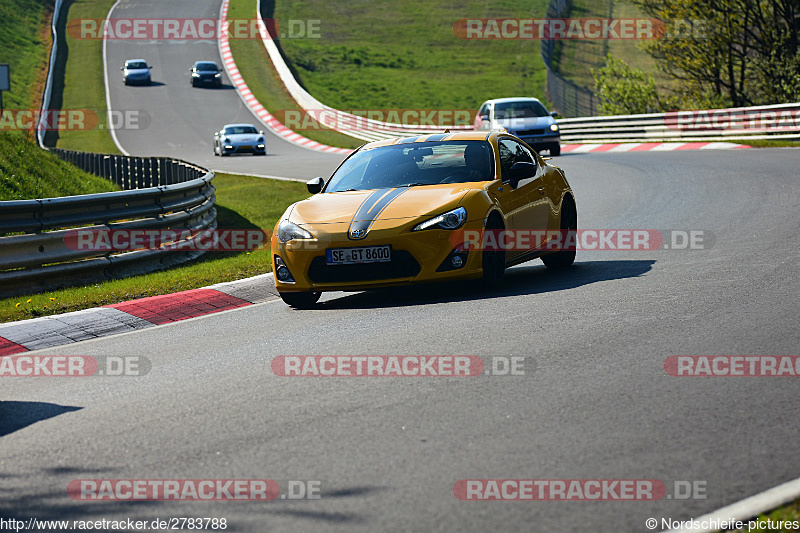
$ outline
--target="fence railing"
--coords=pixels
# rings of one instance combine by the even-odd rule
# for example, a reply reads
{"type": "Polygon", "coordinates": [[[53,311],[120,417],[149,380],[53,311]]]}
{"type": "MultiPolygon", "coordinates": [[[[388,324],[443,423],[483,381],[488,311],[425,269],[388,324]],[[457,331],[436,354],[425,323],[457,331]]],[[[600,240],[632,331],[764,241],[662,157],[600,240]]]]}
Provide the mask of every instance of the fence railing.
{"type": "Polygon", "coordinates": [[[102,154],[76,151],[50,147],[49,151],[65,161],[85,171],[108,179],[122,188],[127,190],[176,184],[201,177],[209,172],[205,169],[185,161],[162,157],[144,157],[126,156],[118,154],[102,154]]]}
{"type": "Polygon", "coordinates": [[[215,189],[212,183],[213,173],[190,163],[163,158],[149,158],[87,153],[56,149],[50,149],[62,158],[89,172],[108,178],[127,190],[56,198],[0,202],[0,297],[71,285],[93,279],[105,279],[155,270],[202,255],[202,248],[194,245],[194,240],[204,236],[203,231],[216,229],[215,189]],[[139,249],[121,252],[97,247],[76,246],[75,235],[80,232],[112,232],[119,230],[150,230],[171,231],[185,237],[171,243],[170,247],[139,249]]]}
{"type": "Polygon", "coordinates": [[[767,106],[644,114],[559,119],[562,143],[598,143],[685,141],[683,142],[738,141],[765,139],[800,140],[800,103],[787,103],[767,106]]]}
{"type": "MultiPolygon", "coordinates": [[[[589,89],[579,86],[553,70],[552,65],[556,42],[552,39],[543,39],[540,43],[540,53],[546,68],[546,83],[547,97],[554,103],[554,109],[564,116],[570,117],[593,116],[599,112],[600,102],[599,98],[589,89]]],[[[569,11],[569,0],[551,0],[548,5],[547,18],[563,18],[567,16],[569,11]]]]}

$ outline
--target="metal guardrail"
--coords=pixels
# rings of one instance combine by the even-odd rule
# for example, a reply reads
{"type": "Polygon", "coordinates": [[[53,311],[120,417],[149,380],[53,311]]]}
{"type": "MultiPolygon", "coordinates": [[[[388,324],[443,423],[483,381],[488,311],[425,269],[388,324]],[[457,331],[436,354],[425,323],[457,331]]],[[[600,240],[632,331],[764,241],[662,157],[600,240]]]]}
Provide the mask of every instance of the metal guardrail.
{"type": "Polygon", "coordinates": [[[51,25],[51,33],[53,42],[50,55],[47,76],[43,96],[41,112],[39,121],[36,127],[37,131],[36,138],[40,147],[46,149],[44,145],[44,141],[46,130],[43,118],[47,116],[46,111],[50,103],[52,90],[53,64],[55,63],[57,55],[57,43],[58,39],[57,30],[57,24],[63,1],[61,0],[55,0],[51,25]]]}
{"type": "MultiPolygon", "coordinates": [[[[599,112],[601,100],[590,90],[580,86],[562,76],[553,70],[552,65],[553,56],[555,51],[555,39],[545,39],[540,42],[540,54],[546,68],[546,95],[554,103],[554,109],[564,116],[572,117],[593,116],[599,112]]],[[[567,16],[570,6],[568,0],[551,0],[548,5],[547,18],[563,18],[567,16]]]]}
{"type": "Polygon", "coordinates": [[[49,151],[65,161],[85,171],[108,179],[125,190],[176,184],[201,177],[209,172],[205,169],[185,161],[162,157],[142,157],[126,156],[118,154],[103,154],[83,152],[50,147],[49,151]]]}
{"type": "Polygon", "coordinates": [[[559,119],[562,143],[586,143],[657,142],[670,141],[699,142],[767,139],[800,140],[800,102],[774,105],[738,108],[660,113],[559,119]]]}
{"type": "Polygon", "coordinates": [[[57,149],[50,150],[87,171],[109,178],[127,190],[113,192],[34,200],[0,201],[0,296],[7,296],[102,278],[108,279],[153,270],[188,260],[203,253],[191,242],[206,230],[216,229],[215,188],[211,182],[215,174],[195,165],[166,158],[147,158],[77,152],[57,149]],[[142,249],[119,253],[112,250],[80,249],[69,239],[79,231],[96,232],[118,230],[171,230],[180,234],[188,230],[187,238],[176,242],[192,251],[177,252],[167,249],[142,249]]]}

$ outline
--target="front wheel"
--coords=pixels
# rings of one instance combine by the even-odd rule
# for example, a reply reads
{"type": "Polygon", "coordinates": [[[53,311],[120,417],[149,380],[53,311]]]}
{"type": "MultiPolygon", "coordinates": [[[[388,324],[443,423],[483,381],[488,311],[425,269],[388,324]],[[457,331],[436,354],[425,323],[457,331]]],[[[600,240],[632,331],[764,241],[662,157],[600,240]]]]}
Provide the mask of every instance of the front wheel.
{"type": "Polygon", "coordinates": [[[555,157],[560,156],[561,150],[560,142],[551,146],[550,151],[549,149],[550,155],[551,157],[555,157]]]}
{"type": "Polygon", "coordinates": [[[321,295],[321,292],[278,292],[283,301],[290,306],[297,309],[308,309],[313,307],[318,301],[321,295]]]}
{"type": "Polygon", "coordinates": [[[563,201],[562,206],[560,220],[560,228],[562,233],[563,243],[573,247],[571,250],[564,250],[546,255],[540,257],[547,268],[561,268],[569,266],[573,264],[575,259],[576,253],[575,249],[576,245],[576,236],[570,234],[577,231],[577,211],[572,201],[563,201]]]}
{"type": "MultiPolygon", "coordinates": [[[[495,288],[499,286],[504,275],[506,254],[504,249],[492,250],[483,249],[482,254],[482,261],[483,275],[482,277],[483,285],[488,288],[495,288]]],[[[496,219],[490,219],[484,231],[495,231],[500,232],[503,228],[503,224],[496,219]]]]}

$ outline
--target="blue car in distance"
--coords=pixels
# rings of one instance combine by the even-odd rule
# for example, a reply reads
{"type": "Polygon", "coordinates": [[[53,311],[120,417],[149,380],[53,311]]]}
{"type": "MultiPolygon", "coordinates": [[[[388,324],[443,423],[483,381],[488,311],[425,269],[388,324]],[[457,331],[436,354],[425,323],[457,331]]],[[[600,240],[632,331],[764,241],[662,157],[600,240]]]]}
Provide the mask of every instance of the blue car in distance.
{"type": "Polygon", "coordinates": [[[475,123],[476,129],[481,130],[497,131],[503,129],[521,139],[537,152],[541,150],[549,150],[550,156],[559,156],[561,151],[560,134],[560,129],[555,119],[559,113],[548,111],[538,99],[529,97],[514,97],[489,100],[483,103],[479,109],[475,123]]]}

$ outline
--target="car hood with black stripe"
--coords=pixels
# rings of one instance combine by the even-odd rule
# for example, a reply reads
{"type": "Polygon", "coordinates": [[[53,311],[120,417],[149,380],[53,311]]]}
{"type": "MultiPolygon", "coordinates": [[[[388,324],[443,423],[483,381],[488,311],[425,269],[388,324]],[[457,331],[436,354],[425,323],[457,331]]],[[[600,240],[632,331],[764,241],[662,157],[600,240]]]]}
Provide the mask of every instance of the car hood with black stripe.
{"type": "Polygon", "coordinates": [[[484,183],[456,183],[434,185],[326,193],[315,195],[296,204],[289,217],[292,222],[303,225],[317,226],[321,224],[349,224],[354,221],[364,221],[412,219],[430,215],[434,216],[455,208],[463,197],[471,190],[483,187],[484,183]]]}

